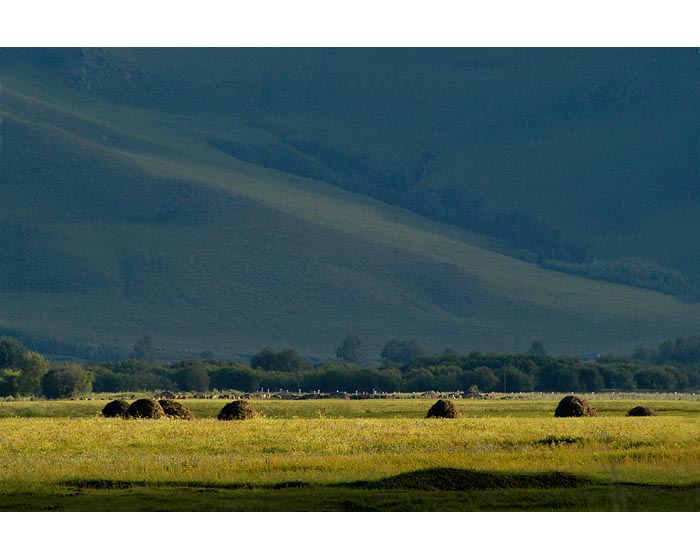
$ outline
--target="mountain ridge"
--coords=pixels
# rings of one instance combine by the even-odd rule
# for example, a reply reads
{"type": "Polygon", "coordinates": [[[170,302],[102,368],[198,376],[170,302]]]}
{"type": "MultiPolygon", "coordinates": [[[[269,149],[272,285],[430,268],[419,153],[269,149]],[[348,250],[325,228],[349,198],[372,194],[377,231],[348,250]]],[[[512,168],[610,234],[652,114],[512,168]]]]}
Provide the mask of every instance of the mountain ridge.
{"type": "Polygon", "coordinates": [[[3,170],[0,176],[5,202],[2,239],[14,252],[3,251],[3,272],[0,276],[0,327],[88,342],[127,344],[144,332],[153,332],[168,355],[193,346],[228,354],[252,353],[265,345],[297,347],[309,355],[328,356],[348,331],[364,339],[369,352],[377,354],[388,339],[418,337],[434,352],[450,345],[461,350],[521,350],[539,338],[554,352],[631,351],[632,347],[693,331],[700,308],[647,290],[585,279],[548,270],[504,254],[497,240],[435,221],[324,182],[242,161],[211,146],[211,137],[260,139],[260,130],[247,124],[198,122],[196,117],[126,106],[81,90],[66,93],[49,79],[27,79],[10,64],[3,68],[3,170]],[[59,258],[59,263],[39,259],[40,249],[59,258]],[[82,293],[68,293],[82,283],[89,285],[82,293]],[[40,275],[31,268],[41,262],[40,275]]]}

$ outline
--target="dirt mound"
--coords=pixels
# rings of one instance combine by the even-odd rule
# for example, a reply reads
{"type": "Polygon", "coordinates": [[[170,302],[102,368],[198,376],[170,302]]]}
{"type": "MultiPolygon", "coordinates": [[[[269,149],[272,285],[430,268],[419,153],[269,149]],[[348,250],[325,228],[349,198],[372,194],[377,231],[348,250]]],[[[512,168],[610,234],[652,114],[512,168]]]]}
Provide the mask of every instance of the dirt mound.
{"type": "Polygon", "coordinates": [[[555,417],[588,417],[597,416],[597,413],[594,407],[589,404],[586,400],[574,395],[570,395],[563,398],[559,403],[554,413],[555,417]]]}
{"type": "Polygon", "coordinates": [[[257,411],[245,400],[241,400],[237,401],[234,401],[225,405],[217,416],[217,420],[243,420],[252,418],[257,415],[257,411]]]}
{"type": "Polygon", "coordinates": [[[657,412],[652,409],[645,406],[637,406],[628,411],[627,416],[657,416],[657,412]]]}
{"type": "Polygon", "coordinates": [[[441,399],[433,404],[427,413],[426,418],[456,418],[459,416],[459,412],[452,401],[441,399]]]}
{"type": "Polygon", "coordinates": [[[191,410],[186,406],[173,400],[163,399],[158,401],[166,416],[172,418],[189,420],[193,420],[195,417],[191,410]]]}
{"type": "Polygon", "coordinates": [[[570,474],[558,472],[538,473],[493,473],[466,469],[446,468],[435,468],[425,470],[413,471],[374,481],[365,481],[343,484],[343,486],[359,487],[371,489],[446,491],[488,490],[502,488],[570,488],[592,484],[590,480],[570,474]]]}
{"type": "Polygon", "coordinates": [[[128,401],[121,399],[108,402],[102,410],[102,416],[110,418],[119,417],[125,417],[130,405],[128,401]]]}
{"type": "Polygon", "coordinates": [[[159,419],[165,416],[163,409],[157,401],[153,399],[145,398],[147,399],[140,399],[131,404],[125,415],[129,418],[159,419]]]}

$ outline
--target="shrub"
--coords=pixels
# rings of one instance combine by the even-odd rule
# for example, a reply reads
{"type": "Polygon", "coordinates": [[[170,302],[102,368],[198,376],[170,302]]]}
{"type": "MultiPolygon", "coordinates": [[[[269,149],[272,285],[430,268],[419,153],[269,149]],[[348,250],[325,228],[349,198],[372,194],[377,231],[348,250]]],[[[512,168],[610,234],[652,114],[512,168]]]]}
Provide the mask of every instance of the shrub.
{"type": "Polygon", "coordinates": [[[102,411],[102,415],[109,418],[120,417],[125,417],[130,406],[127,401],[122,399],[114,400],[106,404],[102,411]]]}
{"type": "Polygon", "coordinates": [[[252,418],[257,415],[257,411],[245,400],[238,401],[234,401],[225,405],[217,416],[217,420],[227,421],[228,420],[243,420],[252,418]]]}
{"type": "Polygon", "coordinates": [[[574,395],[570,395],[563,398],[559,403],[555,411],[555,417],[590,417],[598,415],[595,409],[586,400],[574,395]]]}
{"type": "Polygon", "coordinates": [[[459,412],[452,401],[441,399],[435,402],[427,413],[426,418],[456,418],[459,416],[459,412]]]}
{"type": "Polygon", "coordinates": [[[186,406],[176,401],[168,399],[164,399],[158,401],[163,410],[165,415],[171,418],[190,420],[193,420],[195,417],[191,410],[186,406]]]}
{"type": "Polygon", "coordinates": [[[126,416],[129,418],[159,419],[165,416],[163,409],[159,403],[153,399],[146,398],[144,399],[140,399],[131,404],[126,412],[126,416]]]}
{"type": "Polygon", "coordinates": [[[92,371],[88,371],[77,365],[73,364],[66,364],[50,370],[41,378],[41,386],[44,396],[50,399],[55,399],[70,398],[82,394],[89,393],[92,389],[92,384],[94,380],[94,375],[92,371]]]}

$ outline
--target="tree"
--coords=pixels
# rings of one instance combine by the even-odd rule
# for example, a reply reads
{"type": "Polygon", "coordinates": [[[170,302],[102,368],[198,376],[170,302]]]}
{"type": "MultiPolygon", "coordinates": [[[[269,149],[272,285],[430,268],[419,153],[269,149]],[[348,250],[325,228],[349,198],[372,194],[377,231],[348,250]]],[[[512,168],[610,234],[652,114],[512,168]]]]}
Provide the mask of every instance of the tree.
{"type": "Polygon", "coordinates": [[[516,367],[512,366],[505,366],[501,371],[503,381],[508,392],[529,392],[534,390],[535,386],[535,378],[516,367]]]}
{"type": "Polygon", "coordinates": [[[20,370],[4,369],[0,371],[0,397],[17,397],[19,394],[19,379],[21,374],[20,370]]]}
{"type": "Polygon", "coordinates": [[[354,335],[348,334],[341,344],[336,350],[336,356],[340,359],[342,359],[348,362],[355,363],[359,362],[362,356],[362,343],[359,338],[355,337],[354,335]]]}
{"type": "Polygon", "coordinates": [[[148,334],[138,340],[134,347],[134,357],[138,360],[143,360],[151,363],[156,361],[156,348],[154,339],[152,335],[148,334]]]}
{"type": "Polygon", "coordinates": [[[605,385],[604,380],[597,367],[591,366],[587,366],[579,368],[579,378],[581,386],[586,390],[592,392],[599,391],[603,389],[605,385]]]}
{"type": "Polygon", "coordinates": [[[425,368],[418,368],[410,371],[409,374],[404,381],[404,390],[408,392],[423,392],[435,389],[436,382],[434,376],[425,368]]]}
{"type": "Polygon", "coordinates": [[[51,369],[41,378],[41,386],[44,396],[50,399],[64,399],[88,393],[92,390],[92,384],[94,380],[94,373],[79,366],[74,364],[64,364],[64,365],[51,369]]]}
{"type": "Polygon", "coordinates": [[[26,348],[17,340],[9,337],[0,339],[0,369],[19,369],[22,358],[27,352],[26,348]]]}
{"type": "Polygon", "coordinates": [[[270,347],[265,347],[251,358],[251,367],[258,369],[262,369],[266,371],[272,371],[274,368],[276,356],[276,352],[270,347]]]}
{"type": "Polygon", "coordinates": [[[539,341],[534,341],[529,349],[527,354],[534,356],[542,356],[546,355],[546,351],[543,344],[539,341]]]}
{"type": "Polygon", "coordinates": [[[249,369],[248,366],[232,364],[226,367],[220,368],[209,372],[211,387],[222,390],[234,389],[245,392],[252,392],[260,387],[260,376],[249,369]]]}
{"type": "Polygon", "coordinates": [[[675,390],[677,381],[675,376],[670,368],[660,367],[652,367],[637,372],[633,375],[639,389],[658,390],[675,390]]]}
{"type": "Polygon", "coordinates": [[[464,389],[476,385],[481,390],[487,392],[491,391],[497,388],[498,384],[498,378],[495,372],[490,367],[481,366],[471,370],[467,370],[459,376],[459,381],[464,389]]]}
{"type": "Polygon", "coordinates": [[[425,355],[425,350],[417,339],[414,338],[408,341],[401,341],[397,339],[393,339],[386,344],[381,354],[381,358],[388,363],[407,364],[425,355]]]}
{"type": "Polygon", "coordinates": [[[194,362],[191,366],[183,367],[177,371],[175,377],[178,387],[184,391],[208,391],[210,388],[210,380],[209,375],[204,365],[200,362],[194,362]]]}
{"type": "Polygon", "coordinates": [[[305,360],[295,349],[286,349],[281,351],[277,354],[276,365],[275,369],[278,371],[293,372],[297,372],[303,369],[305,365],[305,360]]]}
{"type": "Polygon", "coordinates": [[[287,349],[277,352],[267,346],[251,358],[251,367],[271,371],[296,372],[304,368],[305,364],[304,358],[294,349],[287,349]]]}
{"type": "Polygon", "coordinates": [[[20,359],[20,368],[21,374],[19,380],[19,388],[20,394],[40,395],[41,391],[41,379],[48,371],[50,367],[49,362],[42,355],[37,352],[28,352],[20,359]]]}

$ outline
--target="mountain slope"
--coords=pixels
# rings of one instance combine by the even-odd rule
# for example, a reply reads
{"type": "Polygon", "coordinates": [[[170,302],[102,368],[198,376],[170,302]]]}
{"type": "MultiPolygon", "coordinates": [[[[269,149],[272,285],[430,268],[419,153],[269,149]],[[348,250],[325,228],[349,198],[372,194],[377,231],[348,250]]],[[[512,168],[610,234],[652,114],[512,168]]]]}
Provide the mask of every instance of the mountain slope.
{"type": "MultiPolygon", "coordinates": [[[[0,180],[3,210],[0,220],[0,328],[78,341],[131,343],[141,334],[152,331],[167,356],[207,348],[226,354],[254,352],[266,344],[296,347],[310,355],[327,356],[348,331],[360,336],[375,356],[390,337],[418,337],[434,352],[450,345],[459,350],[521,350],[538,338],[552,351],[628,351],[635,345],[694,331],[699,307],[662,294],[549,271],[503,254],[498,241],[430,220],[324,182],[321,162],[307,156],[310,173],[292,174],[239,159],[223,148],[244,140],[256,146],[274,146],[270,133],[238,116],[220,112],[217,103],[199,104],[191,97],[192,110],[179,96],[163,92],[161,107],[130,82],[156,79],[137,61],[128,64],[144,73],[117,87],[114,68],[109,65],[99,86],[76,87],[63,55],[56,64],[36,52],[11,54],[2,67],[2,138],[0,180]]],[[[125,64],[121,51],[101,55],[125,64]]]]}

